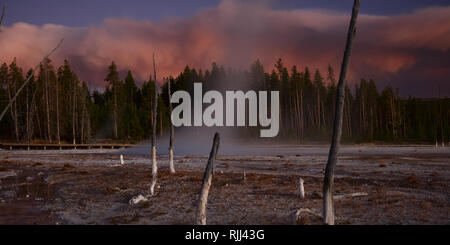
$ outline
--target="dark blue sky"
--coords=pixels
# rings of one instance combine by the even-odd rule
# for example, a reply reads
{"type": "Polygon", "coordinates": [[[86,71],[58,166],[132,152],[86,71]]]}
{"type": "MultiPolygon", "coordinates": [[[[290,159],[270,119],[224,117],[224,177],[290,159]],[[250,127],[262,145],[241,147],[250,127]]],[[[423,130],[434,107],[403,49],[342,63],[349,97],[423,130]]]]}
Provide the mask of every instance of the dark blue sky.
{"type": "MultiPolygon", "coordinates": [[[[80,0],[76,1],[70,0],[2,0],[0,3],[6,3],[7,7],[7,11],[6,26],[19,21],[40,25],[47,23],[59,24],[69,26],[84,26],[101,23],[105,18],[120,17],[131,17],[135,19],[148,19],[153,21],[157,21],[169,16],[187,17],[193,14],[200,9],[207,7],[215,7],[221,0],[130,0],[126,1],[122,0],[80,0]]],[[[446,6],[450,5],[450,0],[361,0],[361,13],[381,15],[392,15],[402,13],[407,13],[422,8],[432,6],[446,6]]],[[[282,9],[311,8],[319,8],[350,12],[353,0],[278,0],[265,0],[270,2],[275,8],[282,9]]]]}

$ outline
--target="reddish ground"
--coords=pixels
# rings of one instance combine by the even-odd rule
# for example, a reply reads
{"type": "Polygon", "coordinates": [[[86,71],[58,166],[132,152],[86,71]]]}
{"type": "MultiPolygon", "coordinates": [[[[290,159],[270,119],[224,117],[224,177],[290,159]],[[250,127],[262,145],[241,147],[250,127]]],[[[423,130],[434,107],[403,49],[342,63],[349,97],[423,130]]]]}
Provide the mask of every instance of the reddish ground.
{"type": "MultiPolygon", "coordinates": [[[[0,224],[193,224],[194,216],[207,157],[197,156],[177,156],[175,163],[177,174],[169,175],[166,156],[159,156],[159,174],[157,195],[149,198],[149,202],[131,206],[128,201],[134,196],[147,193],[151,177],[151,166],[147,155],[125,155],[126,166],[119,166],[118,155],[113,152],[77,151],[26,152],[2,151],[0,157],[0,224]]],[[[366,191],[367,196],[340,199],[335,201],[337,224],[450,224],[449,185],[450,159],[448,154],[423,154],[419,152],[407,155],[359,154],[342,154],[336,170],[335,194],[346,194],[366,191]]],[[[259,156],[219,156],[208,201],[207,224],[293,224],[292,213],[299,208],[309,208],[320,215],[322,203],[321,195],[323,172],[326,154],[299,155],[259,156]],[[306,199],[302,200],[297,196],[299,176],[305,180],[306,199]]],[[[319,224],[320,220],[313,216],[306,216],[297,222],[301,224],[319,224]]]]}

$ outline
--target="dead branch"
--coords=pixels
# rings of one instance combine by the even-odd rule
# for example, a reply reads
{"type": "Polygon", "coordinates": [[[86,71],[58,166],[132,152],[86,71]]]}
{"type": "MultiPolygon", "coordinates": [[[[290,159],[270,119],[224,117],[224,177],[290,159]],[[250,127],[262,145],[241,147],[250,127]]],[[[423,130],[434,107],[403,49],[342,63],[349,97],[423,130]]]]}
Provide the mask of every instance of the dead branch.
{"type": "Polygon", "coordinates": [[[6,5],[3,5],[2,9],[2,13],[0,19],[0,27],[3,23],[4,17],[5,17],[6,5]]]}
{"type": "Polygon", "coordinates": [[[355,0],[353,6],[352,15],[348,32],[347,41],[343,58],[339,80],[334,123],[333,134],[328,160],[325,171],[323,190],[323,224],[334,225],[335,221],[334,213],[333,196],[334,169],[337,161],[337,155],[339,150],[342,131],[344,102],[345,92],[346,74],[351,52],[352,44],[356,29],[355,28],[360,5],[359,0],[355,0]]]}
{"type": "Polygon", "coordinates": [[[154,189],[157,181],[157,171],[156,150],[156,131],[157,113],[158,91],[158,89],[156,77],[156,71],[155,56],[153,52],[153,57],[154,79],[154,104],[153,108],[152,129],[152,151],[151,149],[152,157],[152,179],[150,187],[150,194],[152,197],[155,193],[154,189]]]}
{"type": "Polygon", "coordinates": [[[365,192],[355,192],[357,193],[343,194],[338,194],[334,195],[334,200],[340,200],[340,199],[356,197],[366,196],[369,194],[365,192]]]}
{"type": "Polygon", "coordinates": [[[196,225],[206,225],[206,210],[207,202],[209,191],[212,181],[212,177],[214,173],[214,166],[217,153],[219,145],[220,137],[218,133],[215,133],[213,144],[208,161],[205,171],[201,190],[198,205],[195,220],[196,225]]]}
{"type": "Polygon", "coordinates": [[[32,71],[28,78],[19,89],[15,95],[10,101],[9,103],[4,109],[0,116],[0,121],[2,120],[7,111],[11,106],[18,96],[23,89],[31,79],[32,76],[33,78],[34,73],[44,60],[48,58],[56,50],[62,43],[64,39],[61,39],[57,46],[46,55],[41,61],[32,71]]]}
{"type": "MultiPolygon", "coordinates": [[[[368,193],[364,192],[354,192],[356,193],[342,194],[337,194],[333,195],[333,200],[341,200],[347,198],[360,197],[364,196],[368,196],[368,193]]],[[[313,199],[319,199],[323,198],[323,194],[318,192],[315,192],[315,190],[312,194],[313,199]]]]}

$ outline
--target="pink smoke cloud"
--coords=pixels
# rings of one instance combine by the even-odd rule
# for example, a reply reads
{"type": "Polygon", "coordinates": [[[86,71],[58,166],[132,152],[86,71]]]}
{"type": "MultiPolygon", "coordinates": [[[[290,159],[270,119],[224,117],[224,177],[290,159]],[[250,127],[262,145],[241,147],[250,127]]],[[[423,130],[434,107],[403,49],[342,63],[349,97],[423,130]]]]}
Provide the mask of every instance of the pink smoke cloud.
{"type": "MultiPolygon", "coordinates": [[[[305,66],[324,71],[329,64],[333,66],[338,76],[350,14],[316,9],[276,10],[263,3],[236,1],[223,1],[215,8],[205,9],[188,18],[171,18],[158,22],[128,19],[106,19],[101,25],[78,28],[49,24],[40,26],[24,23],[16,23],[11,26],[2,28],[0,39],[1,62],[11,62],[15,56],[20,64],[26,69],[34,66],[61,38],[65,39],[63,46],[51,57],[58,66],[66,57],[76,72],[92,86],[103,86],[108,65],[114,60],[120,69],[125,70],[131,69],[138,80],[145,80],[153,73],[152,52],[156,52],[158,77],[177,75],[187,65],[193,67],[206,69],[214,62],[236,68],[247,68],[252,61],[260,59],[268,72],[272,69],[274,62],[281,57],[287,66],[296,65],[301,69],[305,66]]],[[[349,82],[356,81],[362,77],[371,77],[382,83],[393,83],[401,89],[410,85],[402,75],[408,72],[417,73],[416,86],[426,86],[426,80],[421,84],[417,79],[427,79],[428,70],[433,81],[448,82],[442,75],[449,75],[438,71],[447,71],[449,66],[432,60],[448,61],[447,55],[450,47],[450,7],[440,7],[423,9],[412,13],[387,17],[383,16],[360,15],[357,26],[357,34],[352,55],[349,82]]]]}

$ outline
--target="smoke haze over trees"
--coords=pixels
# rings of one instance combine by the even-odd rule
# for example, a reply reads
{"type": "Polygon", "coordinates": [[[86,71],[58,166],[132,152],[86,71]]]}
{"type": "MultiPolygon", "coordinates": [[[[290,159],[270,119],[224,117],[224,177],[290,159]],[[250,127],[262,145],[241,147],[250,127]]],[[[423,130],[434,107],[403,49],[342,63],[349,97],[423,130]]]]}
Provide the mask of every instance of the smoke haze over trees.
{"type": "MultiPolygon", "coordinates": [[[[222,0],[217,6],[198,10],[186,17],[169,17],[156,21],[137,17],[109,16],[101,21],[82,26],[67,26],[57,20],[34,24],[26,18],[11,23],[7,17],[0,36],[0,62],[10,63],[17,56],[17,64],[26,69],[40,62],[43,54],[63,37],[65,42],[51,58],[57,64],[62,64],[65,58],[70,60],[72,69],[91,87],[103,88],[106,84],[104,70],[114,59],[122,75],[132,69],[135,80],[142,81],[148,78],[148,68],[152,66],[151,52],[158,51],[158,78],[174,76],[187,65],[200,69],[208,69],[213,61],[234,69],[242,69],[258,58],[265,67],[271,67],[280,56],[287,66],[298,65],[326,71],[328,63],[335,69],[339,68],[345,40],[350,6],[352,1],[326,1],[328,4],[339,5],[341,10],[310,9],[299,3],[296,8],[276,9],[265,1],[222,0]]],[[[450,5],[433,6],[436,1],[422,1],[424,6],[401,14],[387,15],[364,12],[360,14],[351,67],[348,73],[348,84],[356,84],[361,77],[372,77],[380,87],[390,85],[400,89],[400,96],[416,96],[437,97],[437,86],[441,86],[441,95],[450,96],[450,83],[448,79],[450,59],[450,5]]],[[[122,8],[132,7],[142,11],[150,18],[155,10],[153,2],[138,1],[134,4],[122,2],[122,8]]],[[[73,15],[72,11],[53,9],[58,5],[67,6],[68,2],[51,1],[39,5],[40,9],[59,15],[73,15]]],[[[409,6],[414,5],[410,0],[408,4],[395,1],[383,4],[378,1],[368,1],[361,7],[380,6],[387,11],[392,9],[393,5],[409,6]]],[[[41,21],[47,21],[47,16],[34,9],[30,13],[41,21]]],[[[11,5],[22,5],[29,6],[21,1],[11,1],[11,5]]],[[[23,7],[15,9],[11,6],[10,11],[22,12],[23,7]]],[[[87,10],[85,6],[79,16],[85,16],[87,10]]],[[[314,1],[319,8],[325,1],[314,1]]],[[[90,1],[86,6],[100,4],[90,1]]],[[[112,8],[119,8],[114,4],[106,4],[112,8]]],[[[15,12],[7,15],[15,18],[15,12]]],[[[94,15],[102,15],[103,11],[94,15]]]]}
{"type": "MultiPolygon", "coordinates": [[[[123,78],[119,75],[117,66],[113,61],[107,68],[105,78],[107,85],[103,91],[90,89],[71,68],[67,60],[59,67],[54,67],[51,60],[47,58],[11,107],[4,119],[0,124],[0,136],[2,140],[22,142],[49,142],[89,143],[99,139],[112,139],[124,142],[136,142],[151,137],[154,82],[151,76],[138,88],[131,70],[123,78]]],[[[168,133],[170,116],[168,107],[167,82],[171,81],[171,91],[186,90],[193,96],[193,82],[202,82],[204,91],[215,89],[222,92],[226,90],[280,90],[280,132],[274,140],[296,142],[323,141],[328,140],[331,135],[336,95],[336,75],[330,65],[325,71],[311,70],[307,67],[286,67],[280,58],[272,67],[266,69],[258,59],[245,70],[236,70],[213,63],[210,69],[204,70],[187,67],[177,76],[165,78],[158,100],[158,110],[156,124],[158,136],[168,133]]],[[[388,86],[379,89],[372,79],[362,78],[359,83],[346,88],[346,94],[344,110],[343,140],[347,142],[400,142],[421,143],[448,142],[450,138],[450,98],[400,98],[398,89],[388,86]]],[[[14,60],[9,64],[3,63],[0,68],[0,109],[4,108],[15,93],[29,75],[31,71],[23,71],[14,60]]],[[[254,138],[259,137],[259,129],[255,127],[239,128],[243,137],[254,138]]]]}

